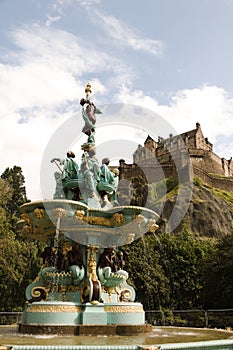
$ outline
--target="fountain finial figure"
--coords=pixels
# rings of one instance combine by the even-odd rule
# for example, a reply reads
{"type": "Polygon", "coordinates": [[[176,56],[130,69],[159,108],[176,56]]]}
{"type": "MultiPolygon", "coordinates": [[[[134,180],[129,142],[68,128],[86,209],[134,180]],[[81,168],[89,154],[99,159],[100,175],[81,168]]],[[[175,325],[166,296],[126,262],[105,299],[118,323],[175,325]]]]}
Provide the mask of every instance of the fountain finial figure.
{"type": "Polygon", "coordinates": [[[85,88],[86,98],[82,98],[80,101],[80,105],[82,106],[82,116],[85,123],[84,127],[82,128],[82,132],[88,136],[88,144],[93,145],[95,144],[95,140],[94,136],[95,134],[96,114],[102,114],[102,112],[97,108],[96,107],[93,102],[90,101],[91,87],[90,83],[88,83],[85,88]]]}
{"type": "Polygon", "coordinates": [[[91,89],[91,85],[90,82],[88,82],[85,89],[86,97],[86,98],[88,101],[91,93],[92,93],[91,89]]]}

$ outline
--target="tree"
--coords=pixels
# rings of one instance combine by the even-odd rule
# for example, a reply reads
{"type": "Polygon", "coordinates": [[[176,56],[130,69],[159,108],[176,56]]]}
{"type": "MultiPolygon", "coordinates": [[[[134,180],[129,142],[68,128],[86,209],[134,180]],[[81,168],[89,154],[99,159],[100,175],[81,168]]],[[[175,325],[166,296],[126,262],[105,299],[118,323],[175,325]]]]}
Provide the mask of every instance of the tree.
{"type": "Polygon", "coordinates": [[[41,262],[38,256],[38,248],[36,242],[31,242],[16,240],[14,234],[8,234],[7,237],[0,238],[0,311],[7,311],[22,310],[25,302],[25,290],[27,286],[36,276],[41,262]]]}
{"type": "Polygon", "coordinates": [[[202,297],[204,281],[203,278],[203,265],[205,257],[209,249],[209,241],[201,240],[196,238],[184,228],[180,233],[176,235],[167,233],[163,234],[159,237],[163,254],[161,254],[161,260],[160,262],[164,269],[166,276],[169,280],[170,292],[170,301],[167,307],[171,309],[183,309],[200,308],[202,303],[202,297]]]}
{"type": "Polygon", "coordinates": [[[12,191],[10,187],[7,183],[7,182],[0,178],[0,237],[4,236],[8,234],[11,228],[11,226],[9,222],[9,215],[8,215],[6,210],[7,204],[11,199],[12,197],[12,191]]]}
{"type": "Polygon", "coordinates": [[[233,272],[233,232],[228,235],[223,237],[216,242],[212,253],[206,261],[205,268],[205,288],[204,292],[205,300],[205,309],[216,308],[233,308],[233,272]]]}
{"type": "Polygon", "coordinates": [[[148,233],[142,238],[137,240],[127,247],[128,253],[128,257],[126,261],[126,269],[130,274],[129,282],[135,287],[137,299],[142,302],[146,310],[154,310],[159,308],[167,303],[169,294],[169,287],[168,280],[164,273],[162,266],[159,264],[160,254],[156,249],[157,241],[154,235],[148,233]]]}
{"type": "Polygon", "coordinates": [[[7,215],[11,218],[10,220],[13,229],[15,228],[18,216],[19,216],[19,207],[28,201],[26,194],[26,189],[24,185],[25,181],[25,179],[23,175],[21,167],[17,166],[12,167],[14,168],[8,168],[2,173],[1,177],[11,189],[12,196],[11,194],[11,196],[4,205],[7,210],[7,215]]]}
{"type": "Polygon", "coordinates": [[[208,240],[201,240],[196,238],[184,228],[179,234],[161,233],[157,235],[151,234],[147,234],[142,238],[136,241],[126,248],[130,252],[126,264],[126,268],[129,272],[131,281],[135,287],[137,297],[143,304],[146,310],[158,309],[162,308],[167,309],[183,309],[202,308],[203,298],[204,276],[204,262],[211,250],[211,242],[208,240]]]}
{"type": "Polygon", "coordinates": [[[25,291],[26,287],[34,278],[37,274],[41,262],[38,256],[38,243],[25,241],[16,238],[16,236],[13,230],[12,221],[15,220],[15,214],[12,214],[8,207],[8,206],[12,204],[12,211],[14,212],[13,207],[14,201],[11,200],[14,192],[13,189],[5,179],[0,178],[0,311],[13,311],[20,307],[21,309],[23,307],[25,299],[25,291]]]}

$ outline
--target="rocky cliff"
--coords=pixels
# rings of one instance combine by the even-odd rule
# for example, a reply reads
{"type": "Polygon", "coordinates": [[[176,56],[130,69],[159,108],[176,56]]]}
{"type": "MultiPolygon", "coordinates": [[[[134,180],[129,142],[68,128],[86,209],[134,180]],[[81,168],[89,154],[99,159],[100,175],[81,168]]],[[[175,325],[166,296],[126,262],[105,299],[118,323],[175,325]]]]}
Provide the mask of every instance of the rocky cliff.
{"type": "MultiPolygon", "coordinates": [[[[176,233],[180,231],[184,225],[196,236],[217,237],[221,237],[233,232],[233,193],[220,190],[203,184],[196,179],[193,186],[191,197],[186,214],[178,226],[173,232],[176,233]]],[[[166,194],[166,200],[161,215],[160,226],[162,231],[166,230],[167,223],[175,206],[177,206],[176,200],[178,191],[177,187],[166,194]]],[[[150,208],[158,211],[160,207],[161,200],[150,207],[150,208]]],[[[182,209],[182,200],[177,212],[179,213],[179,209],[182,209]]],[[[186,190],[190,190],[188,186],[186,190]]]]}

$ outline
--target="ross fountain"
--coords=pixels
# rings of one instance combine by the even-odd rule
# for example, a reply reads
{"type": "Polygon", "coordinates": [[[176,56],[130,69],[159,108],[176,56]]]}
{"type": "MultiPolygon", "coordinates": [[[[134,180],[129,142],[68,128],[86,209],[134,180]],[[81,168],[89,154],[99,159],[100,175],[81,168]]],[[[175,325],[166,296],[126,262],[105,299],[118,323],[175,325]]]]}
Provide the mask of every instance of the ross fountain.
{"type": "Polygon", "coordinates": [[[155,224],[159,216],[154,212],[144,207],[119,205],[117,198],[118,177],[119,173],[118,169],[109,170],[109,158],[104,158],[100,167],[95,157],[95,132],[96,114],[101,113],[90,100],[91,87],[88,83],[85,90],[86,98],[81,98],[82,114],[85,124],[82,131],[87,137],[87,142],[81,146],[83,153],[80,167],[74,160],[75,156],[72,151],[68,151],[66,160],[55,158],[50,161],[56,164],[61,171],[55,173],[56,185],[54,199],[35,202],[25,204],[21,207],[20,236],[50,242],[42,254],[43,266],[37,277],[26,289],[27,304],[19,328],[20,333],[61,333],[81,335],[86,334],[104,334],[109,335],[151,333],[153,327],[145,322],[145,314],[141,303],[135,302],[135,289],[127,283],[128,272],[124,270],[125,261],[124,252],[118,248],[130,243],[149,231],[153,232],[159,227],[155,224]]]}

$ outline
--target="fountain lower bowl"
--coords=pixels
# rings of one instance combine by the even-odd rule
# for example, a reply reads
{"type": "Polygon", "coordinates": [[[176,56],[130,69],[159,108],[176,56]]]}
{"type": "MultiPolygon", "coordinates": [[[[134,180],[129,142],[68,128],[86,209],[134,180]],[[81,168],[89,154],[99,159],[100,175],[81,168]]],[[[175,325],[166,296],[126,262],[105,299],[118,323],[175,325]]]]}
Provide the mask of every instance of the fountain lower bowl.
{"type": "Polygon", "coordinates": [[[153,350],[157,349],[161,350],[176,349],[211,349],[218,350],[222,349],[229,350],[233,350],[233,332],[224,330],[214,329],[206,329],[179,327],[152,327],[152,334],[135,334],[131,336],[127,335],[107,336],[99,334],[88,336],[84,334],[79,336],[55,334],[18,334],[18,326],[0,326],[0,343],[3,350],[24,350],[28,349],[35,350],[59,350],[69,349],[76,350],[131,350],[148,349],[153,350]]]}
{"type": "Polygon", "coordinates": [[[159,227],[155,224],[158,219],[158,214],[151,210],[144,207],[132,206],[118,206],[104,210],[100,209],[90,208],[83,203],[77,201],[67,200],[48,200],[26,203],[20,207],[21,215],[21,219],[18,223],[19,232],[19,236],[30,239],[35,239],[45,241],[55,237],[56,233],[58,219],[59,221],[59,231],[64,234],[67,238],[84,245],[98,245],[99,247],[120,246],[128,244],[142,236],[145,233],[149,231],[153,232],[159,227]]]}

